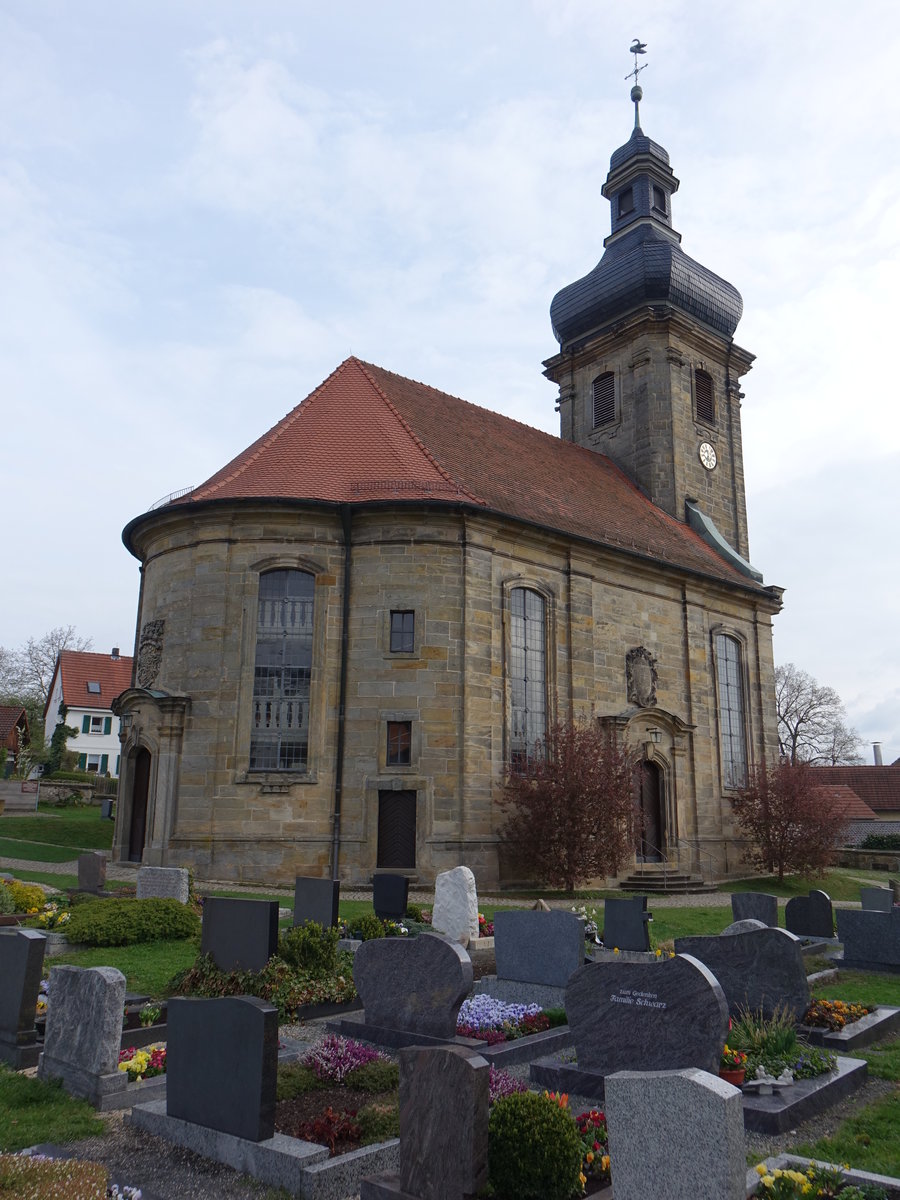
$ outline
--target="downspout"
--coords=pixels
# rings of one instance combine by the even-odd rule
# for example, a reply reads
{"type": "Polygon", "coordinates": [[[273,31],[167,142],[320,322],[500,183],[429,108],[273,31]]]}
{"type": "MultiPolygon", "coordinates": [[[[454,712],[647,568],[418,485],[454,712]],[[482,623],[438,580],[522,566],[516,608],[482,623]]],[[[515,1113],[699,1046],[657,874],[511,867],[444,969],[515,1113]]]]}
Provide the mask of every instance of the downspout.
{"type": "Polygon", "coordinates": [[[340,516],[343,533],[344,549],[339,696],[334,795],[332,846],[331,853],[331,879],[338,878],[343,780],[343,768],[345,737],[345,721],[349,644],[350,591],[351,573],[351,537],[352,511],[349,505],[341,504],[340,516]]]}
{"type": "Polygon", "coordinates": [[[732,543],[743,557],[749,559],[749,538],[745,539],[741,525],[741,515],[738,499],[734,438],[734,405],[740,406],[737,384],[732,392],[730,369],[734,341],[732,337],[729,341],[725,365],[725,382],[728,407],[728,437],[731,474],[732,507],[734,515],[734,539],[732,543]]]}

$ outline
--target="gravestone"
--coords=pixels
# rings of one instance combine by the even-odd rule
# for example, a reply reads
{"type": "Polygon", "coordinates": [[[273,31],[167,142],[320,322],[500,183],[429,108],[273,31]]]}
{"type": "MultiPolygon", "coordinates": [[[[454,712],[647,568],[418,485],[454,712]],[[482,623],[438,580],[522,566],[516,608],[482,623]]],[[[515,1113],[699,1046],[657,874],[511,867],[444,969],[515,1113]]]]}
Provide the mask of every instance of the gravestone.
{"type": "Polygon", "coordinates": [[[435,897],[432,915],[432,925],[435,931],[465,946],[479,934],[477,893],[474,873],[464,865],[449,871],[438,873],[435,882],[435,897]]]}
{"type": "Polygon", "coordinates": [[[871,911],[890,912],[894,902],[893,892],[891,888],[873,887],[864,887],[859,890],[862,909],[871,911]]]}
{"type": "Polygon", "coordinates": [[[462,947],[433,934],[423,934],[413,939],[389,938],[368,940],[362,943],[354,958],[354,982],[365,1010],[365,1026],[451,1040],[456,1035],[456,1021],[461,1004],[471,989],[473,976],[471,961],[462,947]]]}
{"type": "Polygon", "coordinates": [[[339,913],[340,880],[314,877],[297,876],[295,880],[293,922],[295,927],[310,921],[317,922],[324,930],[338,925],[339,913]]]}
{"type": "Polygon", "coordinates": [[[893,903],[900,905],[900,881],[892,879],[889,879],[889,883],[893,896],[893,903]]]}
{"type": "Polygon", "coordinates": [[[65,1090],[72,1095],[85,1098],[96,1107],[103,1109],[116,1106],[116,1096],[127,1088],[127,1074],[117,1070],[126,990],[125,976],[112,967],[83,968],[64,965],[51,968],[49,980],[50,1001],[47,1014],[44,1047],[38,1066],[38,1077],[44,1080],[60,1077],[65,1090]]]}
{"type": "Polygon", "coordinates": [[[731,894],[732,913],[734,922],[750,919],[759,921],[765,925],[773,928],[778,926],[778,906],[777,897],[769,894],[754,892],[741,892],[731,894]]]}
{"type": "Polygon", "coordinates": [[[889,912],[841,909],[837,913],[838,938],[843,945],[843,965],[849,968],[882,970],[900,973],[900,907],[894,905],[889,912]]]}
{"type": "Polygon", "coordinates": [[[834,937],[834,918],[831,899],[826,893],[820,890],[813,890],[805,897],[793,897],[787,903],[785,911],[785,927],[790,932],[805,939],[818,938],[830,939],[834,937]]]}
{"type": "Polygon", "coordinates": [[[278,1009],[255,997],[227,997],[214,999],[171,998],[168,1005],[166,1115],[257,1143],[274,1136],[278,1047],[278,1009]]]}
{"type": "Polygon", "coordinates": [[[77,862],[78,876],[78,890],[96,894],[104,892],[106,880],[107,854],[97,851],[92,851],[78,856],[77,862]]]}
{"type": "Polygon", "coordinates": [[[400,1173],[363,1180],[359,1200],[460,1200],[477,1195],[487,1182],[489,1089],[490,1067],[483,1057],[460,1047],[411,1047],[400,1051],[400,1173]]]}
{"type": "Polygon", "coordinates": [[[189,900],[189,874],[188,869],[141,866],[137,873],[137,898],[173,898],[186,905],[189,900]]]}
{"type": "Polygon", "coordinates": [[[617,1073],[607,1078],[604,1101],[615,1200],[646,1200],[650,1197],[663,1197],[667,1200],[744,1200],[747,1194],[745,1144],[741,1091],[713,1075],[696,1069],[674,1071],[617,1073]]]}
{"type": "Polygon", "coordinates": [[[603,944],[606,949],[614,949],[643,952],[650,950],[649,923],[652,919],[652,914],[647,911],[647,897],[609,898],[604,903],[604,919],[603,944]]]}
{"type": "MultiPolygon", "coordinates": [[[[690,955],[706,965],[718,981],[725,995],[731,1016],[735,1016],[742,1010],[761,1011],[767,1019],[779,1008],[788,1008],[796,1021],[802,1017],[811,1002],[800,938],[784,930],[759,926],[755,928],[733,929],[718,936],[695,936],[675,938],[676,953],[690,955]]],[[[750,922],[739,922],[740,927],[750,922]]]]}
{"type": "Polygon", "coordinates": [[[376,874],[373,878],[373,905],[376,916],[382,920],[402,921],[406,914],[408,902],[409,880],[407,876],[396,874],[376,874]]]}
{"type": "Polygon", "coordinates": [[[544,911],[517,910],[496,912],[494,916],[494,939],[498,981],[511,981],[565,987],[571,976],[584,962],[584,923],[575,913],[559,910],[544,911]]]}
{"type": "Polygon", "coordinates": [[[212,956],[217,966],[224,971],[242,970],[261,971],[277,949],[278,935],[278,902],[207,897],[203,906],[201,952],[212,956]]]}
{"type": "Polygon", "coordinates": [[[17,930],[0,934],[0,1060],[10,1064],[16,1070],[37,1065],[39,1051],[35,1026],[36,1007],[42,975],[44,956],[47,940],[43,934],[35,930],[17,930]]]}
{"type": "Polygon", "coordinates": [[[639,963],[595,962],[580,967],[571,978],[565,994],[565,1008],[578,1062],[573,1066],[555,1058],[542,1058],[531,1064],[531,1079],[547,1089],[602,1099],[606,1077],[620,1071],[662,1071],[696,1068],[716,1074],[728,1027],[728,1008],[722,988],[707,967],[687,954],[674,957],[639,963]]]}

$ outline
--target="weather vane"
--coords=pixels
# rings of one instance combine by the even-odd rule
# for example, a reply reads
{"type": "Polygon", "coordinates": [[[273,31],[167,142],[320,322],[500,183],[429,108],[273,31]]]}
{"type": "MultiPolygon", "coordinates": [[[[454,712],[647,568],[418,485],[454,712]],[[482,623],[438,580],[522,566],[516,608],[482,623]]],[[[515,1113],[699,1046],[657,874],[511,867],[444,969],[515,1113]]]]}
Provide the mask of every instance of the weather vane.
{"type": "Polygon", "coordinates": [[[635,37],[629,50],[634,56],[634,69],[624,79],[634,78],[634,84],[631,90],[631,98],[635,106],[635,130],[640,129],[639,112],[639,103],[643,94],[638,82],[639,73],[644,70],[648,64],[638,65],[638,56],[646,54],[647,44],[635,37]]]}

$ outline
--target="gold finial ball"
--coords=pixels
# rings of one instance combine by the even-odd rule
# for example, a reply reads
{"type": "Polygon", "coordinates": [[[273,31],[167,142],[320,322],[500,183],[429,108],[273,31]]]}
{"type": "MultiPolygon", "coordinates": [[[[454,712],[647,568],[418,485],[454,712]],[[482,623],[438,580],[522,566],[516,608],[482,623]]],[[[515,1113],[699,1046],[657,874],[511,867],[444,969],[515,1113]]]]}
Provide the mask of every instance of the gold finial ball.
{"type": "Polygon", "coordinates": [[[631,100],[634,102],[639,102],[643,96],[642,88],[636,84],[631,90],[631,100]]]}

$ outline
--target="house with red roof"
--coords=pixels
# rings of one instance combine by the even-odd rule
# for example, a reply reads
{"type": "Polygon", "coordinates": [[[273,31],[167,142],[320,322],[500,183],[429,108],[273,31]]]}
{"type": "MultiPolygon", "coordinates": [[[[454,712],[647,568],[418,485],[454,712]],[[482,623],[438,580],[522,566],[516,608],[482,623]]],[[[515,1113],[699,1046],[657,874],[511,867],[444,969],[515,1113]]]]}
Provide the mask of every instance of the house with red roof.
{"type": "Polygon", "coordinates": [[[26,709],[20,705],[0,705],[0,750],[7,750],[6,760],[7,766],[14,764],[19,748],[20,742],[27,744],[29,740],[29,730],[26,709]]]}
{"type": "Polygon", "coordinates": [[[120,750],[118,717],[114,717],[112,705],[115,698],[131,685],[133,657],[123,656],[114,647],[110,655],[67,650],[61,651],[57,659],[44,712],[46,737],[49,742],[56,726],[62,722],[78,731],[77,735],[67,739],[66,749],[78,754],[78,770],[116,777],[119,773],[120,750]]]}
{"type": "Polygon", "coordinates": [[[611,206],[611,229],[598,264],[553,299],[550,318],[559,349],[543,364],[562,422],[558,438],[366,361],[350,357],[304,400],[205,482],[130,520],[122,540],[142,566],[134,683],[112,704],[124,731],[114,852],[121,861],[194,867],[205,878],[288,884],[300,873],[364,884],[386,870],[429,884],[438,872],[465,863],[484,887],[516,878],[502,841],[504,785],[510,770],[539,753],[555,721],[600,720],[636,750],[640,760],[634,857],[623,867],[721,877],[743,869],[731,801],[753,767],[777,757],[771,624],[783,595],[750,563],[740,426],[741,380],[753,357],[733,341],[743,302],[734,287],[685,254],[671,220],[676,179],[665,150],[642,133],[636,109],[634,133],[612,156],[603,194],[611,206]]]}

